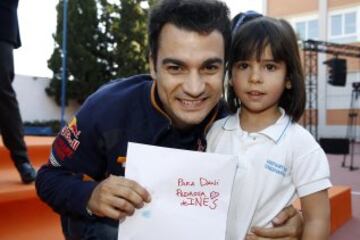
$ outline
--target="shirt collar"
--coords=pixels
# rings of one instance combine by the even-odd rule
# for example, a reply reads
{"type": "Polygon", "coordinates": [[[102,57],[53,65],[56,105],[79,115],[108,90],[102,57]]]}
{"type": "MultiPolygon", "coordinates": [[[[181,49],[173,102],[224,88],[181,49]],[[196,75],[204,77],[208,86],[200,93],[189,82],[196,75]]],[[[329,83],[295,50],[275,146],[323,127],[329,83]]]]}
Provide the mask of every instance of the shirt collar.
{"type": "MultiPolygon", "coordinates": [[[[265,135],[276,143],[279,141],[286,131],[288,127],[291,123],[291,120],[289,116],[285,114],[285,112],[283,108],[279,108],[281,115],[277,121],[273,124],[270,126],[256,133],[265,135]]],[[[236,114],[229,116],[225,121],[223,125],[223,129],[227,131],[233,131],[238,130],[241,132],[246,132],[240,128],[240,121],[239,117],[241,109],[239,108],[236,114]]]]}

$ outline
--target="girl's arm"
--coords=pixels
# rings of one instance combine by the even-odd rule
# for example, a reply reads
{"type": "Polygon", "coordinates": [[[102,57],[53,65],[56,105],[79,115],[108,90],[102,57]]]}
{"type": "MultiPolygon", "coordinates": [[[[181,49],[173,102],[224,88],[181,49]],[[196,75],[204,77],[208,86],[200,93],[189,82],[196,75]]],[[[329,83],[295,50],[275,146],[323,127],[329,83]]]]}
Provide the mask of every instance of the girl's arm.
{"type": "Polygon", "coordinates": [[[304,229],[303,233],[302,240],[314,240],[312,239],[321,240],[329,240],[330,224],[330,206],[329,201],[328,194],[327,190],[323,190],[318,192],[311,194],[301,198],[301,203],[304,221],[304,229]]]}

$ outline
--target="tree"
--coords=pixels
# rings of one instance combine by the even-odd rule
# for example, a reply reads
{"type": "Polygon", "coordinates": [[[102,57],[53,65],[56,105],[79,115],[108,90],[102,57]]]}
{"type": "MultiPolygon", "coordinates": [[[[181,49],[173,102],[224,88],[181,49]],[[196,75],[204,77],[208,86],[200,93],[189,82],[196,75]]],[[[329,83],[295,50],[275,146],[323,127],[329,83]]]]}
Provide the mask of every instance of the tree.
{"type": "MultiPolygon", "coordinates": [[[[146,28],[147,8],[141,6],[147,1],[141,0],[121,0],[117,3],[111,2],[111,3],[106,0],[89,0],[85,1],[77,0],[68,0],[68,6],[67,71],[67,99],[73,99],[81,103],[100,86],[109,80],[117,78],[145,72],[148,68],[146,54],[147,47],[146,28]]],[[[60,0],[57,9],[58,13],[57,28],[54,38],[56,45],[53,53],[48,62],[48,66],[53,72],[53,77],[46,91],[49,96],[53,96],[58,104],[60,103],[61,91],[61,67],[63,16],[63,0],[60,0]]]]}

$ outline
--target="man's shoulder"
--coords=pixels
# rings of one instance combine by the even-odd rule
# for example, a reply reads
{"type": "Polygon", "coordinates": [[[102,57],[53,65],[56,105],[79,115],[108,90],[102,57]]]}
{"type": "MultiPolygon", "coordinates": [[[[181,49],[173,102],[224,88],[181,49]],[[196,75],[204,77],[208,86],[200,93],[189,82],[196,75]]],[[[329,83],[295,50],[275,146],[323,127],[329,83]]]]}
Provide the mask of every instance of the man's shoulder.
{"type": "Polygon", "coordinates": [[[94,103],[101,102],[102,105],[108,103],[117,102],[123,100],[128,100],[134,98],[144,97],[144,92],[148,92],[149,95],[152,83],[151,75],[143,75],[137,75],[125,78],[121,78],[113,80],[101,86],[96,92],[89,96],[88,100],[94,103]]]}
{"type": "Polygon", "coordinates": [[[83,118],[102,119],[104,122],[104,116],[108,116],[115,113],[118,117],[125,116],[130,112],[134,114],[133,110],[136,109],[138,114],[150,101],[150,96],[152,81],[149,75],[138,75],[132,77],[114,80],[100,87],[96,92],[89,96],[78,111],[77,116],[83,118]]]}
{"type": "Polygon", "coordinates": [[[7,11],[11,10],[13,12],[17,10],[18,4],[18,0],[1,0],[0,3],[0,9],[5,9],[3,10],[7,11]]]}
{"type": "Polygon", "coordinates": [[[125,78],[119,78],[111,81],[101,86],[95,93],[95,95],[105,95],[109,94],[116,95],[121,95],[128,94],[136,92],[137,89],[141,89],[149,87],[152,83],[152,78],[148,75],[145,74],[141,75],[136,75],[125,78]]]}

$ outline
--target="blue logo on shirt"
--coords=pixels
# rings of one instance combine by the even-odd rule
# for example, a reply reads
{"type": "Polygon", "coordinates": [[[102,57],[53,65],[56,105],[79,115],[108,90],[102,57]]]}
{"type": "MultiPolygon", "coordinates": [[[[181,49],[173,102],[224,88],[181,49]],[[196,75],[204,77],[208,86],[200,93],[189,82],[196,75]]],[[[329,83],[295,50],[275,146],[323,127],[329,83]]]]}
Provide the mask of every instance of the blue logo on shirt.
{"type": "Polygon", "coordinates": [[[275,174],[282,175],[284,178],[287,171],[287,167],[286,166],[275,162],[271,160],[266,160],[265,166],[264,167],[272,172],[277,173],[275,174]]]}

